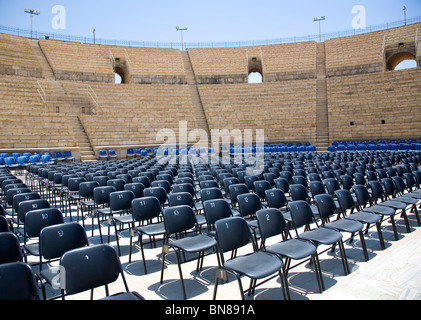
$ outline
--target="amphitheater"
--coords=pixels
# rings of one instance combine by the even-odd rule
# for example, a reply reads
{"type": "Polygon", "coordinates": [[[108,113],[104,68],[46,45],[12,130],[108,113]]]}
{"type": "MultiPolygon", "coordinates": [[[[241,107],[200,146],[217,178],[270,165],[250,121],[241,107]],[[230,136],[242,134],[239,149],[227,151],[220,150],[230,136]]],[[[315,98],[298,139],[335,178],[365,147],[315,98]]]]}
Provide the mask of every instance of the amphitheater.
{"type": "MultiPolygon", "coordinates": [[[[161,151],[178,159],[188,149],[191,161],[201,157],[202,152],[212,159],[219,156],[221,140],[228,141],[231,155],[239,148],[240,154],[253,153],[260,147],[265,153],[265,173],[271,173],[279,180],[286,166],[309,178],[310,173],[317,173],[323,179],[328,178],[325,167],[346,188],[337,170],[352,177],[354,185],[361,184],[353,174],[362,171],[369,187],[367,171],[373,172],[381,182],[380,170],[389,168],[388,177],[416,174],[421,163],[421,54],[418,50],[420,22],[405,26],[317,42],[313,41],[245,47],[171,49],[105,45],[56,40],[45,38],[33,39],[0,33],[0,152],[2,156],[2,181],[14,178],[61,210],[66,221],[82,221],[91,244],[100,244],[99,230],[106,234],[110,219],[95,223],[93,210],[78,219],[85,199],[62,189],[64,184],[54,180],[54,173],[62,172],[60,178],[73,169],[88,183],[95,175],[117,180],[130,173],[130,184],[144,172],[152,173],[148,182],[154,182],[159,174],[172,172],[171,182],[191,175],[195,189],[196,209],[202,204],[199,171],[205,171],[213,176],[226,200],[231,202],[230,191],[220,174],[226,173],[242,185],[247,183],[239,173],[245,171],[245,165],[232,162],[200,165],[193,163],[158,164],[157,159],[161,151]],[[238,145],[231,133],[238,129],[264,130],[263,147],[254,136],[248,145],[238,145]],[[180,137],[179,132],[180,123],[186,124],[188,131],[204,132],[210,138],[216,130],[226,135],[197,144],[197,136],[180,137]],[[156,135],[163,129],[176,133],[174,146],[163,151],[156,135]],[[418,67],[405,70],[394,70],[399,63],[407,59],[416,61],[418,67]],[[262,74],[262,83],[248,83],[249,75],[255,72],[262,74]],[[4,162],[13,155],[17,155],[13,163],[4,162]],[[116,73],[122,78],[121,83],[115,83],[116,73]],[[21,163],[16,159],[23,155],[28,157],[21,163]],[[309,162],[316,164],[311,171],[309,162]],[[187,149],[179,147],[182,141],[187,149]]],[[[118,238],[112,233],[111,244],[115,247],[120,236],[121,259],[129,286],[148,299],[159,300],[182,299],[175,255],[168,255],[168,281],[159,282],[161,247],[151,248],[145,245],[150,272],[144,274],[139,247],[133,254],[134,263],[128,261],[129,236],[133,231],[122,229],[118,238]]],[[[330,295],[318,294],[317,282],[297,277],[291,279],[290,287],[292,299],[336,299],[334,288],[343,276],[339,255],[325,251],[323,260],[334,260],[338,263],[325,276],[330,295]]],[[[408,209],[409,225],[396,214],[399,241],[389,220],[383,223],[387,250],[418,240],[420,231],[414,213],[408,209]]],[[[194,299],[211,299],[216,269],[206,267],[202,273],[185,273],[187,296],[194,299]]],[[[367,232],[370,261],[361,256],[362,243],[355,239],[345,245],[353,269],[387,255],[379,250],[379,229],[372,228],[367,232]]],[[[10,227],[22,243],[24,237],[13,223],[18,213],[2,184],[3,207],[10,227]]],[[[256,299],[282,299],[279,281],[273,280],[266,283],[269,289],[256,289],[256,299]]],[[[387,291],[367,299],[420,299],[419,282],[399,296],[387,295],[387,291]]],[[[219,286],[218,299],[237,299],[236,281],[219,286]]],[[[298,265],[295,275],[312,269],[311,265],[298,265]]],[[[216,258],[206,257],[205,264],[217,265],[216,258]]],[[[315,205],[309,188],[307,202],[315,205]]],[[[253,184],[248,186],[251,193],[257,193],[253,184]]],[[[261,197],[262,205],[267,207],[267,199],[261,197]]],[[[270,188],[279,188],[272,179],[270,188]]],[[[169,203],[163,202],[163,210],[170,207],[169,203]]],[[[353,293],[352,299],[365,297],[353,293]]],[[[33,262],[39,258],[27,257],[33,262]]]]}

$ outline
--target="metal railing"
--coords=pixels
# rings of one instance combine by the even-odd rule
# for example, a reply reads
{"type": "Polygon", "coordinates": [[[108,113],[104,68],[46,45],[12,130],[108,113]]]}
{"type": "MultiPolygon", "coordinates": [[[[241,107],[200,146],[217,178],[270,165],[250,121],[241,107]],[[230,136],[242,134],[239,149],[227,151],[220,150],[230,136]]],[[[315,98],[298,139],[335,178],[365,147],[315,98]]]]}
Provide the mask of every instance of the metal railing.
{"type": "MultiPolygon", "coordinates": [[[[32,35],[33,39],[37,39],[41,38],[84,43],[108,45],[132,47],[172,48],[181,49],[182,45],[181,42],[162,42],[115,40],[109,39],[101,39],[90,37],[67,35],[48,32],[44,32],[33,30],[32,35]]],[[[319,34],[312,34],[312,35],[288,37],[281,37],[272,39],[243,41],[217,42],[184,42],[183,47],[187,49],[190,48],[210,48],[233,47],[258,46],[292,43],[315,41],[319,41],[319,34]]],[[[322,42],[331,39],[375,32],[403,26],[421,22],[421,16],[387,23],[367,27],[364,29],[352,29],[348,30],[322,34],[322,42]]],[[[14,35],[31,38],[31,29],[26,29],[0,25],[0,33],[4,33],[14,35]]]]}

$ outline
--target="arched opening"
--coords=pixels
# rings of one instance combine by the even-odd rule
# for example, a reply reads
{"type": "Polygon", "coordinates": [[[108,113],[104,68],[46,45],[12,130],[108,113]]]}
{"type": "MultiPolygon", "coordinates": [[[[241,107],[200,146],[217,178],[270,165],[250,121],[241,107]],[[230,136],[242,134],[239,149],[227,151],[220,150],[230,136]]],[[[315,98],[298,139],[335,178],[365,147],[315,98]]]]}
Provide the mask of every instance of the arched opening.
{"type": "Polygon", "coordinates": [[[120,67],[116,66],[115,69],[115,83],[117,84],[121,84],[126,83],[126,78],[124,70],[120,67]]]}
{"type": "Polygon", "coordinates": [[[395,54],[389,57],[387,61],[387,70],[390,71],[399,70],[417,67],[416,57],[412,52],[404,51],[395,54]]]}
{"type": "Polygon", "coordinates": [[[416,68],[417,66],[417,62],[414,60],[404,60],[396,66],[394,70],[402,70],[416,68]]]}
{"type": "Polygon", "coordinates": [[[263,78],[261,73],[259,72],[251,72],[248,77],[248,83],[261,83],[263,82],[263,78]]]}
{"type": "Polygon", "coordinates": [[[122,83],[122,79],[120,75],[117,73],[115,73],[115,84],[120,84],[122,83]]]}

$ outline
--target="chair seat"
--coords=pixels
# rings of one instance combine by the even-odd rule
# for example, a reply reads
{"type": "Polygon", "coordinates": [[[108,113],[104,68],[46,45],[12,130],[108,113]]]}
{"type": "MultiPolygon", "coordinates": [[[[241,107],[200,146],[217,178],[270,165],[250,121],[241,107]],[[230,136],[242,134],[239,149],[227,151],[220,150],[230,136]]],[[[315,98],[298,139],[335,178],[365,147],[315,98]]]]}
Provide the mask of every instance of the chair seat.
{"type": "Polygon", "coordinates": [[[381,218],[380,216],[372,212],[367,212],[361,211],[346,216],[345,219],[354,220],[359,221],[363,223],[369,223],[367,224],[377,223],[381,218]]]}
{"type": "Polygon", "coordinates": [[[127,214],[125,215],[117,216],[113,216],[112,218],[113,220],[118,222],[122,224],[127,223],[131,223],[135,220],[133,220],[133,216],[131,214],[127,214]]]}
{"type": "Polygon", "coordinates": [[[213,247],[217,244],[215,239],[209,236],[202,234],[200,234],[195,236],[182,238],[168,243],[168,245],[172,247],[181,249],[187,252],[198,252],[206,250],[213,247]]]}
{"type": "Polygon", "coordinates": [[[299,260],[308,257],[316,252],[317,248],[309,242],[297,239],[288,239],[288,240],[269,246],[266,249],[267,252],[281,255],[295,260],[299,260]]]}
{"type": "Polygon", "coordinates": [[[342,239],[342,235],[340,232],[330,229],[322,227],[315,229],[304,232],[304,233],[300,234],[300,238],[311,241],[328,245],[333,244],[337,242],[342,239]]]}
{"type": "Polygon", "coordinates": [[[253,279],[259,279],[267,276],[272,274],[276,272],[282,268],[283,264],[281,260],[275,257],[263,252],[256,252],[251,254],[235,258],[235,259],[225,262],[224,267],[228,269],[247,276],[253,279]]]}
{"type": "Polygon", "coordinates": [[[328,223],[326,223],[323,227],[331,229],[335,229],[339,231],[343,231],[353,233],[357,232],[363,229],[363,224],[358,221],[354,220],[346,219],[341,219],[328,223]]]}
{"type": "Polygon", "coordinates": [[[385,206],[390,207],[396,209],[404,209],[408,206],[406,204],[398,201],[389,200],[391,201],[385,201],[378,204],[381,206],[385,206]]]}
{"type": "Polygon", "coordinates": [[[24,245],[24,249],[32,255],[37,256],[39,256],[39,244],[37,243],[33,243],[35,244],[28,244],[24,245]]]}
{"type": "Polygon", "coordinates": [[[393,200],[396,201],[402,202],[408,204],[416,204],[420,201],[417,199],[413,198],[409,196],[408,197],[406,196],[400,196],[402,197],[398,197],[393,200]]]}
{"type": "Polygon", "coordinates": [[[165,226],[163,222],[158,222],[160,223],[147,224],[149,225],[135,227],[134,230],[141,233],[152,236],[161,234],[165,234],[165,226]]]}
{"type": "Polygon", "coordinates": [[[395,214],[395,210],[393,208],[386,206],[375,205],[375,206],[368,207],[363,209],[363,211],[368,212],[385,215],[391,215],[395,214]]]}
{"type": "Polygon", "coordinates": [[[196,218],[198,225],[203,225],[207,223],[206,221],[206,217],[204,215],[198,214],[194,216],[196,216],[196,218]]]}

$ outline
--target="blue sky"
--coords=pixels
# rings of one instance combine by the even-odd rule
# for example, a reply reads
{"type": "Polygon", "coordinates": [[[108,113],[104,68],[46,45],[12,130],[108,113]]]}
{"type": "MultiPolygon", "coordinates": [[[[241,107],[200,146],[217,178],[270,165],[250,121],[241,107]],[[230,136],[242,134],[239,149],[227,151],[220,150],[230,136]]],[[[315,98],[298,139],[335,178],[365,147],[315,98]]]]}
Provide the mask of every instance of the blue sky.
{"type": "Polygon", "coordinates": [[[30,29],[30,15],[23,12],[25,8],[34,8],[42,13],[34,18],[34,30],[78,36],[92,37],[92,28],[96,28],[96,38],[138,41],[180,42],[181,35],[175,26],[188,26],[188,30],[183,33],[185,42],[214,42],[259,40],[318,34],[318,24],[313,21],[314,17],[326,16],[326,20],[322,22],[322,32],[334,32],[352,29],[352,22],[356,14],[352,13],[353,6],[362,5],[366,12],[366,26],[375,25],[404,19],[404,14],[402,8],[406,5],[408,18],[421,16],[421,0],[321,0],[317,1],[303,0],[290,1],[270,0],[214,0],[210,1],[190,0],[125,0],[109,1],[87,0],[0,0],[0,25],[30,29]],[[65,29],[56,29],[52,23],[56,15],[52,11],[57,4],[65,8],[65,29]]]}

